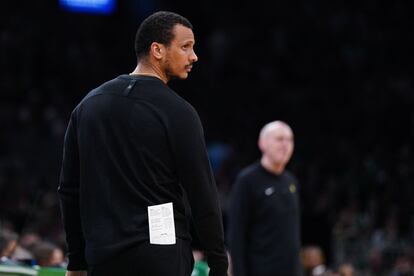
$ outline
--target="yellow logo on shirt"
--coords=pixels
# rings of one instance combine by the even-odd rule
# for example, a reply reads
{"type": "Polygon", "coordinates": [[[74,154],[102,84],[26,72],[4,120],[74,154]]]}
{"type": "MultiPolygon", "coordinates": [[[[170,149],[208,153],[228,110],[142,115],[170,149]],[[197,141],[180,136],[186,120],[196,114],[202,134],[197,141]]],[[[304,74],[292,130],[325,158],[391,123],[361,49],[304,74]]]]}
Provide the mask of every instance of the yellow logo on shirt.
{"type": "Polygon", "coordinates": [[[295,193],[296,191],[296,187],[294,183],[291,183],[289,187],[289,191],[292,193],[295,193]]]}

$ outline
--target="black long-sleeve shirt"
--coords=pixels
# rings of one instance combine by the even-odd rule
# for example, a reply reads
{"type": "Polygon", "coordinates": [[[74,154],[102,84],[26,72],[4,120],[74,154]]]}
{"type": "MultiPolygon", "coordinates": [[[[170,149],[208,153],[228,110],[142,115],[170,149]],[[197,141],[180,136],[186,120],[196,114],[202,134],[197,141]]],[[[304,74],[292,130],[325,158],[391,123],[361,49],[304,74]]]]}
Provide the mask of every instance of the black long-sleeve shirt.
{"type": "Polygon", "coordinates": [[[242,170],[236,180],[231,192],[230,204],[228,216],[228,241],[232,260],[234,276],[297,276],[302,274],[299,256],[300,244],[300,218],[299,201],[297,193],[297,180],[293,175],[286,171],[279,175],[271,173],[265,169],[257,162],[242,170]]]}
{"type": "Polygon", "coordinates": [[[206,150],[202,126],[197,114],[193,107],[173,91],[159,79],[154,77],[121,75],[93,90],[82,100],[72,113],[65,136],[62,168],[58,191],[61,203],[64,226],[67,238],[69,263],[68,270],[86,269],[87,264],[97,264],[115,255],[127,247],[149,240],[147,206],[173,202],[176,236],[185,239],[190,239],[188,219],[189,212],[185,205],[190,205],[195,228],[207,256],[212,275],[226,275],[227,261],[224,245],[222,218],[217,196],[217,191],[206,150]]]}

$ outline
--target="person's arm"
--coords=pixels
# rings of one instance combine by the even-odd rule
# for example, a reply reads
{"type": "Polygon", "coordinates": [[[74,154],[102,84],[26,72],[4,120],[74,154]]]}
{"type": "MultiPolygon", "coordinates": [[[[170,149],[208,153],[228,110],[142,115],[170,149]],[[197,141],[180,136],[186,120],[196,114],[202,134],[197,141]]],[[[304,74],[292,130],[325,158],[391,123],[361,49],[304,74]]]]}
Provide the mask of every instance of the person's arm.
{"type": "MultiPolygon", "coordinates": [[[[78,145],[76,135],[75,118],[73,114],[67,128],[64,141],[63,158],[58,190],[64,229],[66,233],[66,238],[68,253],[68,265],[67,270],[76,273],[87,269],[87,266],[84,253],[85,249],[85,244],[81,225],[79,201],[79,195],[80,177],[78,145]]],[[[75,274],[68,274],[74,276],[75,274]]]]}
{"type": "Polygon", "coordinates": [[[195,110],[189,106],[184,106],[179,108],[169,120],[168,130],[170,136],[171,146],[174,156],[180,181],[186,191],[190,205],[195,229],[198,235],[203,250],[204,250],[210,270],[210,276],[222,276],[227,275],[228,262],[224,242],[224,237],[222,215],[219,205],[217,189],[208,157],[205,144],[204,135],[201,123],[195,110]]]}
{"type": "Polygon", "coordinates": [[[234,184],[231,191],[228,213],[228,241],[230,249],[230,253],[232,262],[232,270],[234,276],[243,276],[247,275],[247,258],[248,250],[247,246],[250,221],[250,214],[252,206],[250,198],[252,196],[248,186],[244,179],[239,177],[234,184]]]}

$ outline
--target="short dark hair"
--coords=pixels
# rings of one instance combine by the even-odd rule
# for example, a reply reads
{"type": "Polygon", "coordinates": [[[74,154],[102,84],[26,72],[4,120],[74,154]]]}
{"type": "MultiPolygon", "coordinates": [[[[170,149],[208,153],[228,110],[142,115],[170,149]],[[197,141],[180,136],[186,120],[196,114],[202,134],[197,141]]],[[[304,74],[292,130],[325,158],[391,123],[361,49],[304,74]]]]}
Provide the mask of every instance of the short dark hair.
{"type": "Polygon", "coordinates": [[[180,24],[193,30],[193,27],[189,20],[178,14],[172,12],[166,11],[159,11],[154,13],[145,19],[141,24],[137,31],[135,39],[135,50],[137,58],[139,59],[149,53],[150,47],[153,42],[161,43],[168,46],[174,38],[173,29],[175,25],[180,24]]]}

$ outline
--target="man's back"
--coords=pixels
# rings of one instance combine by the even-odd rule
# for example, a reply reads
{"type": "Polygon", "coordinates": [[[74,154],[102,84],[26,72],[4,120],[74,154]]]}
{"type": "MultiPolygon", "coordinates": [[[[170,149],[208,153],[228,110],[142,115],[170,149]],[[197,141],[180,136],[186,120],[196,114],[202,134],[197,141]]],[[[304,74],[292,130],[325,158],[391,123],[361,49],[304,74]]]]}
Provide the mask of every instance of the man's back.
{"type": "Polygon", "coordinates": [[[128,245],[148,239],[147,206],[169,202],[173,203],[177,238],[190,239],[182,190],[173,153],[174,141],[172,128],[178,128],[178,124],[184,123],[182,128],[191,127],[201,128],[195,124],[186,126],[183,116],[194,117],[193,121],[198,121],[197,115],[190,105],[171,90],[159,78],[144,76],[135,77],[124,75],[102,85],[88,94],[73,112],[71,122],[79,153],[81,222],[86,242],[86,257],[89,263],[96,263],[114,255],[128,245]]]}

